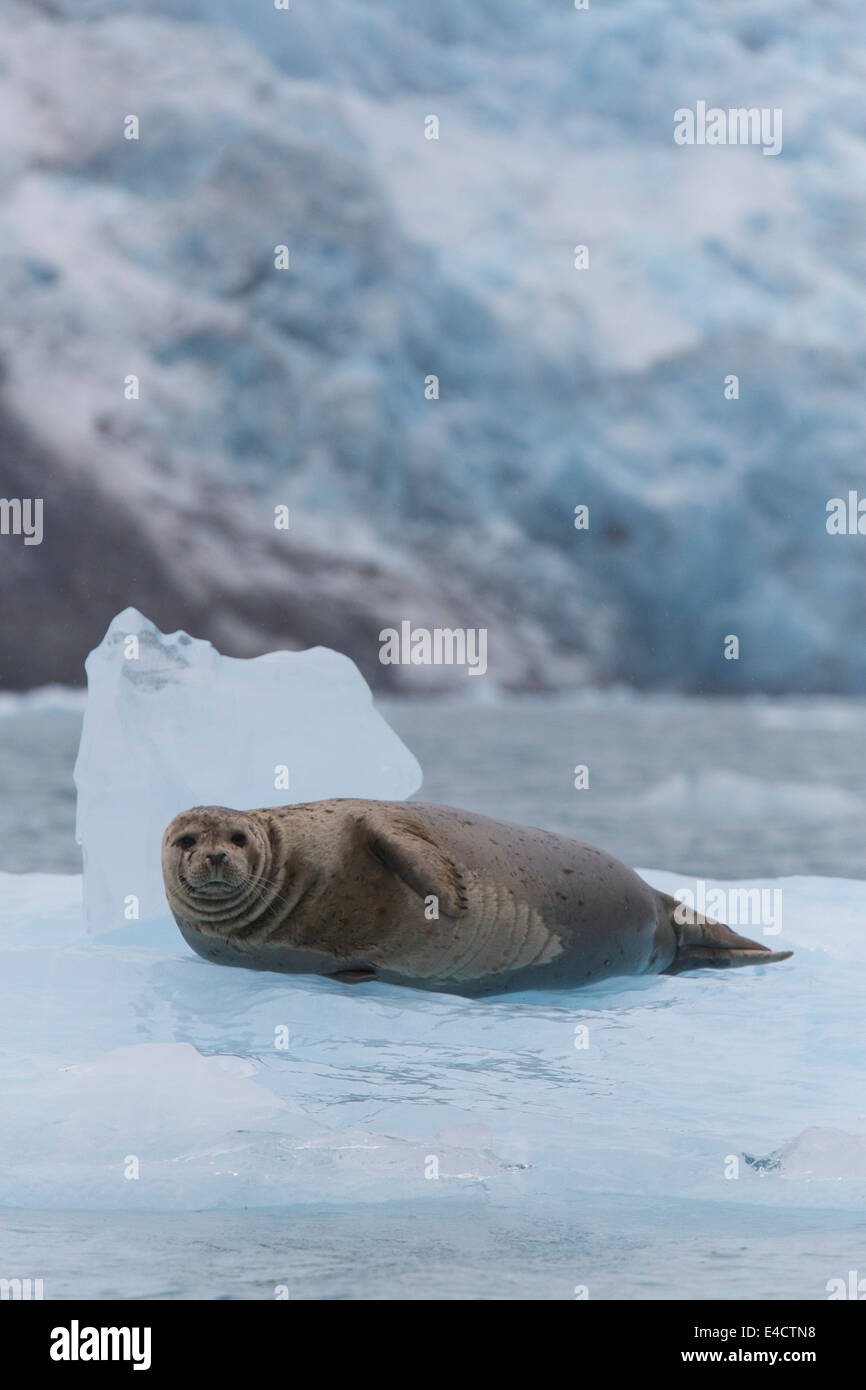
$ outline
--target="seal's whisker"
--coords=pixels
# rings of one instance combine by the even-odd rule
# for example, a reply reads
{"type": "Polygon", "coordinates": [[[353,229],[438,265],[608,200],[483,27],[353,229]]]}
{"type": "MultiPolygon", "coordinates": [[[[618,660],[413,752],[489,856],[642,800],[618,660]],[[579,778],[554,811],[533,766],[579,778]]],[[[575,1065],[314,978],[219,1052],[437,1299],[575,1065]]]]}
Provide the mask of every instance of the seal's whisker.
{"type": "Polygon", "coordinates": [[[258,901],[265,902],[265,887],[271,887],[275,890],[267,901],[272,901],[280,903],[287,908],[291,908],[291,904],[288,899],[277,891],[274,881],[265,879],[256,880],[248,879],[245,886],[251,887],[258,897],[258,901]]]}

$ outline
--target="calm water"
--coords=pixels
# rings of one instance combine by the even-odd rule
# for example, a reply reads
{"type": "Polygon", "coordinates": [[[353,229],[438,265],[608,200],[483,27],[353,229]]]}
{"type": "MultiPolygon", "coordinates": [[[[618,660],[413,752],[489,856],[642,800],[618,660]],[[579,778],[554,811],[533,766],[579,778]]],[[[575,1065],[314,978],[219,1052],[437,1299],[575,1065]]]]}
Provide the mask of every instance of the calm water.
{"type": "Polygon", "coordinates": [[[855,1222],[833,1210],[804,1212],[791,1221],[790,1212],[759,1212],[752,1205],[729,1209],[726,1228],[707,1244],[702,1203],[679,1203],[675,1226],[664,1204],[598,1196],[567,1222],[535,1203],[522,1215],[488,1206],[479,1219],[478,1203],[446,1199],[435,1215],[403,1201],[348,1208],[156,1213],[0,1211],[0,1240],[6,1267],[25,1277],[44,1277],[45,1299],[274,1299],[276,1285],[288,1286],[292,1300],[489,1299],[571,1301],[577,1284],[591,1272],[592,1299],[816,1299],[825,1296],[822,1279],[803,1279],[803,1265],[819,1261],[823,1272],[848,1269],[843,1260],[866,1254],[866,1220],[855,1222]],[[748,1292],[744,1291],[743,1268],[752,1272],[748,1292]],[[658,1232],[667,1222],[670,1235],[660,1240],[658,1232]]]}
{"type": "MultiPolygon", "coordinates": [[[[772,876],[797,873],[866,878],[866,702],[842,700],[754,700],[604,697],[596,695],[582,700],[522,699],[491,705],[451,701],[380,701],[380,708],[419,759],[426,777],[418,797],[557,830],[601,845],[628,863],[719,877],[772,876]],[[579,763],[588,766],[589,788],[575,791],[573,770],[579,763]]],[[[14,709],[0,717],[0,870],[75,872],[81,867],[74,835],[75,804],[72,771],[80,730],[80,713],[70,709],[14,709]]]]}

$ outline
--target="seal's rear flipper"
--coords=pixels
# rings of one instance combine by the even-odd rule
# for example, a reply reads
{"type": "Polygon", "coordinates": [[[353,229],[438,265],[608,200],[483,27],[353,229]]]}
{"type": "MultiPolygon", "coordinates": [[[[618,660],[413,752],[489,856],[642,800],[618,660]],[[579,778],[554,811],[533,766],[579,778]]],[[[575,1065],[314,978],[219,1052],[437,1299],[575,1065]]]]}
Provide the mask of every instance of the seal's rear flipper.
{"type": "Polygon", "coordinates": [[[667,894],[658,894],[670,914],[670,921],[677,943],[676,955],[663,973],[676,974],[703,968],[732,968],[749,965],[763,965],[780,962],[792,956],[793,951],[775,951],[738,934],[724,924],[703,916],[667,894]]]}
{"type": "Polygon", "coordinates": [[[749,948],[711,947],[706,946],[688,947],[678,952],[674,960],[662,973],[669,974],[677,974],[693,970],[709,968],[729,968],[750,965],[764,965],[779,962],[789,958],[794,954],[791,950],[775,952],[754,943],[749,948]]]}

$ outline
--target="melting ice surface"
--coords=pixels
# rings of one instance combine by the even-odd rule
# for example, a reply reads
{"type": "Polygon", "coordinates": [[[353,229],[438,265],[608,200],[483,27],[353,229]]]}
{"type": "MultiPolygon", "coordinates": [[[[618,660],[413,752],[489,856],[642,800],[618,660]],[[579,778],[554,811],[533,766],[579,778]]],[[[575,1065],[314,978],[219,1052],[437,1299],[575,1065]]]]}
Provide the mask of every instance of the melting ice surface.
{"type": "MultiPolygon", "coordinates": [[[[5,1258],[46,1279],[46,1296],[273,1297],[276,1283],[288,1283],[292,1297],[573,1297],[578,1285],[597,1297],[825,1298],[827,1280],[866,1270],[866,1076],[862,1005],[866,986],[866,883],[800,877],[756,885],[783,889],[785,943],[796,949],[794,960],[768,968],[615,981],[581,991],[473,1001],[372,984],[349,986],[315,977],[290,978],[210,965],[190,953],[169,918],[96,937],[85,932],[77,876],[2,875],[2,1009],[4,1121],[0,1135],[0,1207],[18,1209],[2,1219],[5,1258]],[[123,1261],[138,1241],[133,1269],[123,1261]]],[[[668,892],[679,886],[674,874],[646,873],[668,892]]]]}

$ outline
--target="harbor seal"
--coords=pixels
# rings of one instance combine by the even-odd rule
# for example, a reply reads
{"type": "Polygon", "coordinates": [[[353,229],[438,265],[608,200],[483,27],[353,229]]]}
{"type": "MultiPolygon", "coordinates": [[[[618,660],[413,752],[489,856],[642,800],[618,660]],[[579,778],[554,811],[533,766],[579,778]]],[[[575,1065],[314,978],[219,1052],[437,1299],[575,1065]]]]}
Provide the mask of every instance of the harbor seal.
{"type": "Polygon", "coordinates": [[[194,807],[175,816],[164,834],[162,858],[167,900],[184,938],[196,952],[213,962],[281,972],[323,974],[347,983],[373,980],[468,996],[582,986],[610,977],[779,962],[793,953],[774,952],[683,906],[602,850],[557,834],[434,804],[336,799],[246,812],[218,806],[194,807]]]}

